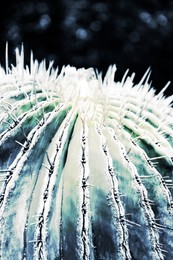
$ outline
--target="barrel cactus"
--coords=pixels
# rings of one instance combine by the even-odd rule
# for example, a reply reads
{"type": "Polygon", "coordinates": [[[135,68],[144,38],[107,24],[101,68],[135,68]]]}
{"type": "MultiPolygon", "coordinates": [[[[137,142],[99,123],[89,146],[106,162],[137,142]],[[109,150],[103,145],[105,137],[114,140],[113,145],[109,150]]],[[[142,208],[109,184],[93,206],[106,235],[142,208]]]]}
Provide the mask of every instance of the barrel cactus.
{"type": "Polygon", "coordinates": [[[6,69],[0,68],[0,259],[51,259],[77,259],[150,260],[173,260],[173,205],[172,201],[173,157],[173,110],[171,106],[172,97],[164,98],[164,91],[167,86],[157,95],[149,82],[150,71],[148,70],[137,85],[133,85],[134,73],[129,77],[127,71],[121,82],[114,82],[114,76],[117,66],[110,66],[105,77],[93,69],[79,69],[69,66],[63,67],[60,72],[52,67],[52,62],[47,69],[44,61],[40,63],[31,56],[30,67],[24,65],[24,53],[16,49],[16,66],[9,67],[7,61],[6,69]]]}

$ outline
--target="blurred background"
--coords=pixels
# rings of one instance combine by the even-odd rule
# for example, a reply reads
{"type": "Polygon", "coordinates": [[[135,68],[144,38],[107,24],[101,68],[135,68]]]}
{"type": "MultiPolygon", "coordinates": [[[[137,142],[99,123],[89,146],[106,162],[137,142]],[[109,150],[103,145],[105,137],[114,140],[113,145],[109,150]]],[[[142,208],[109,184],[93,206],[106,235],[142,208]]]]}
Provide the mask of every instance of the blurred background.
{"type": "Polygon", "coordinates": [[[23,43],[25,52],[25,62],[29,64],[30,51],[33,50],[35,58],[40,61],[46,58],[47,61],[54,60],[54,66],[60,66],[69,64],[78,67],[95,67],[104,74],[110,64],[117,64],[117,70],[115,80],[117,81],[121,79],[127,68],[129,68],[129,74],[136,72],[135,83],[137,83],[148,68],[151,67],[152,72],[151,76],[152,84],[158,93],[170,79],[172,82],[165,94],[168,95],[173,94],[173,0],[167,0],[79,0],[27,0],[23,1],[19,0],[5,0],[0,10],[0,60],[3,67],[5,62],[5,46],[7,41],[9,46],[9,55],[10,63],[15,63],[14,49],[23,43]]]}

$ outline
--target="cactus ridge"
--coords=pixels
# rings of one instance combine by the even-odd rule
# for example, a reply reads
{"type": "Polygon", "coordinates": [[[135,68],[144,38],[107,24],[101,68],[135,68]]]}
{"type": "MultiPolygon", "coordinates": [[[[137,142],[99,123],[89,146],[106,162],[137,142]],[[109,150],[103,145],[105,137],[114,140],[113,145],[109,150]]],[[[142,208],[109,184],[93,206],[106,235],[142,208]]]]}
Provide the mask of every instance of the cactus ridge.
{"type": "Polygon", "coordinates": [[[139,83],[134,85],[134,73],[128,77],[128,69],[120,82],[114,82],[116,65],[110,66],[104,78],[96,71],[91,68],[87,69],[79,69],[69,66],[63,67],[60,72],[54,68],[51,61],[47,69],[45,61],[40,63],[31,56],[30,67],[24,67],[24,54],[23,49],[16,49],[16,66],[8,67],[8,60],[5,70],[0,66],[0,259],[100,259],[108,259],[125,260],[129,259],[154,260],[173,260],[173,116],[172,103],[173,97],[164,98],[164,92],[169,82],[158,95],[149,83],[150,69],[148,69],[139,83]]]}

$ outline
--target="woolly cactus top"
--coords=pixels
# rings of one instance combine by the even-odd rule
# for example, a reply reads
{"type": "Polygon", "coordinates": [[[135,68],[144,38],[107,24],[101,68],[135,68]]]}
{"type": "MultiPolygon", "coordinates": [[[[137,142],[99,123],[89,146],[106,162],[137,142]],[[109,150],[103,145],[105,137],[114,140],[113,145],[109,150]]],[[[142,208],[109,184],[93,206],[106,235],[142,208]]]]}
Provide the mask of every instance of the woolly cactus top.
{"type": "Polygon", "coordinates": [[[60,72],[52,67],[52,62],[47,69],[44,61],[39,63],[31,57],[30,67],[24,68],[24,56],[23,51],[16,50],[16,66],[9,68],[7,63],[6,70],[0,67],[0,255],[2,259],[138,259],[164,259],[168,260],[173,258],[173,205],[172,201],[173,161],[173,110],[171,106],[172,97],[164,98],[164,90],[169,84],[157,95],[149,83],[149,69],[137,85],[133,84],[134,74],[128,77],[128,70],[120,82],[114,82],[116,66],[110,66],[104,78],[95,69],[78,69],[69,66],[63,67],[60,72]]]}

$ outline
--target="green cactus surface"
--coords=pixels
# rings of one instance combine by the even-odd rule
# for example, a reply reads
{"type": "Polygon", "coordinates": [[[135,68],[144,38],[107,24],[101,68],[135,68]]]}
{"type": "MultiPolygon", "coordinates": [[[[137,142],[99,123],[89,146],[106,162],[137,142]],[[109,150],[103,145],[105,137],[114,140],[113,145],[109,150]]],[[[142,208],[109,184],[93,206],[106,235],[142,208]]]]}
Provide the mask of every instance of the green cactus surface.
{"type": "Polygon", "coordinates": [[[69,66],[65,66],[59,71],[53,68],[53,62],[46,67],[45,61],[40,63],[31,56],[30,66],[24,66],[24,52],[16,49],[16,65],[9,67],[7,62],[6,69],[0,68],[0,260],[38,260],[42,259],[87,260],[173,260],[173,120],[172,97],[164,97],[164,91],[169,84],[157,95],[149,82],[150,70],[145,73],[139,84],[133,85],[134,73],[130,76],[126,72],[121,82],[114,82],[116,66],[110,66],[104,78],[95,69],[79,69],[69,66]]]}

